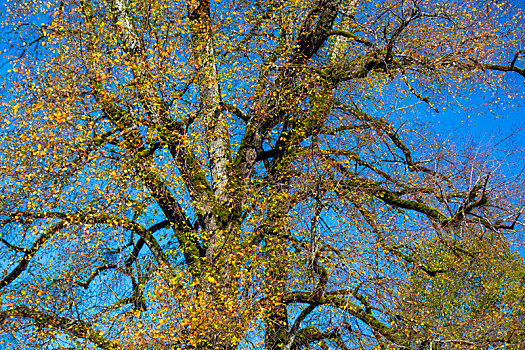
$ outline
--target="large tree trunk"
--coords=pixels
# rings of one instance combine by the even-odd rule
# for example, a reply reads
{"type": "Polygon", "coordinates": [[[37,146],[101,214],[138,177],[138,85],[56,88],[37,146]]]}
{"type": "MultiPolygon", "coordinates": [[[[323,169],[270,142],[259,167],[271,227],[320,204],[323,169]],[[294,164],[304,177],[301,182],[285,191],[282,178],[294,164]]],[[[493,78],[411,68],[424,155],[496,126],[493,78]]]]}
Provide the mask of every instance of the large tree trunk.
{"type": "Polygon", "coordinates": [[[228,188],[229,178],[230,148],[228,127],[226,117],[221,107],[221,101],[219,81],[213,38],[213,25],[210,15],[209,0],[187,1],[188,16],[190,20],[190,29],[192,37],[193,57],[197,71],[197,82],[199,90],[202,115],[207,128],[205,136],[209,154],[210,169],[215,203],[198,203],[203,207],[207,207],[203,214],[204,218],[203,222],[205,231],[214,231],[211,235],[206,254],[208,259],[213,258],[219,246],[223,244],[224,236],[217,231],[224,222],[219,216],[221,211],[216,209],[228,202],[229,198],[228,188]]]}

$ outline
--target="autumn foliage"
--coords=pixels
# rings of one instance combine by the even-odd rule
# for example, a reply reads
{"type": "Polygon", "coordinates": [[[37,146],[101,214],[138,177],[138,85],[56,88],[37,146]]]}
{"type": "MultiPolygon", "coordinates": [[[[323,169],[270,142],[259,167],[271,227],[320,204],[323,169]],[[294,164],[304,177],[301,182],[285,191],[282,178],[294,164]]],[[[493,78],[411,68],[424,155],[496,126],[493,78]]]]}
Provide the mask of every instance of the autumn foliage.
{"type": "Polygon", "coordinates": [[[511,244],[523,208],[522,179],[510,163],[483,149],[454,147],[417,123],[418,113],[441,118],[469,91],[506,96],[525,79],[522,12],[504,3],[490,0],[292,0],[288,1],[128,0],[37,0],[10,4],[3,19],[9,72],[3,75],[0,133],[0,349],[441,349],[525,349],[525,265],[511,244]]]}

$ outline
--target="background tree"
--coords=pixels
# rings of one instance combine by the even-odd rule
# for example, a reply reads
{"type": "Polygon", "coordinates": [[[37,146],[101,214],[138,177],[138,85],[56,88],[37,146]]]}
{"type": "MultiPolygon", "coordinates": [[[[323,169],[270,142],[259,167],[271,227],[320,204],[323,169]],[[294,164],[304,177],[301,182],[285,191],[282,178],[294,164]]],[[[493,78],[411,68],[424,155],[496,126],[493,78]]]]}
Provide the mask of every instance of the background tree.
{"type": "Polygon", "coordinates": [[[413,270],[412,276],[408,279],[406,288],[400,295],[399,305],[400,309],[392,322],[409,337],[419,339],[420,343],[437,349],[444,348],[489,348],[503,345],[513,349],[522,349],[524,345],[523,295],[524,281],[523,259],[510,251],[508,245],[498,240],[494,241],[488,240],[474,240],[469,248],[477,253],[468,255],[455,254],[439,243],[429,247],[427,252],[435,262],[447,267],[444,273],[431,277],[420,270],[413,270]]]}
{"type": "Polygon", "coordinates": [[[425,108],[436,111],[466,89],[505,89],[502,72],[524,78],[521,12],[493,1],[362,1],[328,0],[207,2],[62,0],[17,3],[9,8],[4,26],[11,40],[13,59],[3,92],[0,212],[2,261],[0,268],[2,343],[3,348],[202,349],[398,348],[403,349],[516,346],[523,342],[523,310],[520,303],[524,264],[511,250],[506,234],[517,227],[522,202],[520,177],[509,177],[499,163],[436,141],[414,123],[414,114],[425,108]],[[462,289],[473,290],[474,301],[449,298],[462,289]],[[472,320],[484,320],[477,331],[472,320]]]}

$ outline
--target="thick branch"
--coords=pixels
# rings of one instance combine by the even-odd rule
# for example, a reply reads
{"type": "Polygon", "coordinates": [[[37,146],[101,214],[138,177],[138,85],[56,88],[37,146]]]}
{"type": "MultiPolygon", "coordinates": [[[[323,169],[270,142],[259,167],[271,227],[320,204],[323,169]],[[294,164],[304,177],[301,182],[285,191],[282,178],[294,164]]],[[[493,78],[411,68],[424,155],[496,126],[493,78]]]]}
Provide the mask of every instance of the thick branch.
{"type": "Polygon", "coordinates": [[[5,278],[0,281],[0,290],[7,286],[19,276],[27,267],[31,259],[45,243],[49,239],[57,232],[68,225],[66,220],[62,220],[51,227],[38,237],[38,238],[29,249],[25,250],[25,254],[19,263],[5,278]]]}
{"type": "Polygon", "coordinates": [[[337,16],[340,5],[340,1],[336,0],[319,0],[307,16],[298,35],[294,45],[295,51],[290,60],[291,63],[300,64],[305,62],[317,53],[328,37],[331,29],[337,16]]]}
{"type": "Polygon", "coordinates": [[[103,337],[100,332],[93,329],[90,325],[83,321],[66,318],[47,314],[35,309],[32,309],[26,306],[18,306],[17,308],[0,311],[0,325],[6,318],[23,318],[30,319],[36,325],[43,327],[47,327],[61,330],[68,333],[74,337],[86,339],[102,349],[109,350],[116,350],[121,349],[121,347],[109,340],[103,337]]]}
{"type": "MultiPolygon", "coordinates": [[[[129,257],[125,262],[125,266],[129,268],[136,260],[145,242],[144,238],[140,237],[139,241],[138,241],[129,257]]],[[[153,234],[155,232],[159,230],[169,226],[170,224],[169,220],[165,220],[156,224],[155,224],[146,230],[153,234]]]]}
{"type": "MultiPolygon", "coordinates": [[[[153,254],[156,260],[160,265],[164,265],[171,274],[170,263],[162,248],[154,236],[152,232],[146,229],[137,223],[129,219],[107,214],[100,213],[94,214],[73,214],[53,212],[47,213],[17,213],[12,215],[19,220],[50,218],[53,219],[61,219],[61,221],[53,225],[42,234],[33,244],[30,248],[25,250],[24,256],[19,263],[0,283],[0,289],[4,288],[19,276],[27,267],[31,259],[45,243],[49,239],[57,232],[69,225],[96,224],[105,224],[119,226],[129,230],[140,236],[144,241],[153,254]]],[[[181,243],[188,240],[181,232],[181,243]]]]}
{"type": "Polygon", "coordinates": [[[505,72],[515,72],[519,74],[525,78],[525,69],[523,68],[519,68],[513,65],[509,65],[489,64],[484,64],[481,66],[485,69],[498,71],[505,72]]]}
{"type": "Polygon", "coordinates": [[[346,312],[362,321],[374,329],[391,342],[401,346],[408,347],[408,341],[395,334],[395,331],[391,328],[382,323],[379,319],[359,307],[350,301],[336,295],[326,294],[318,298],[311,292],[291,292],[284,296],[283,302],[287,304],[298,303],[332,306],[346,312]]]}

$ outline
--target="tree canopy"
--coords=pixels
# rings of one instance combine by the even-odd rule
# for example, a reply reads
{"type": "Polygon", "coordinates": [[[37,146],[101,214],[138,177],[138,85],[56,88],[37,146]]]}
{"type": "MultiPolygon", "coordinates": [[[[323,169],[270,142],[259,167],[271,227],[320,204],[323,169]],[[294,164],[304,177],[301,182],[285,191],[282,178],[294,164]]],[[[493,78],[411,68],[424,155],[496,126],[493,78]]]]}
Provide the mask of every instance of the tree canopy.
{"type": "Polygon", "coordinates": [[[510,239],[523,222],[519,216],[524,205],[522,164],[499,158],[489,147],[462,147],[441,139],[417,119],[419,112],[441,118],[469,92],[490,96],[508,95],[525,77],[523,13],[508,4],[490,0],[255,0],[216,1],[202,0],[36,0],[13,3],[6,11],[4,26],[10,64],[2,85],[0,182],[0,347],[6,349],[413,349],[523,349],[525,345],[525,265],[510,239]]]}

